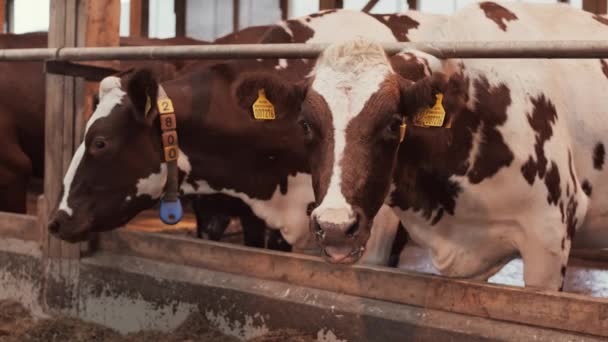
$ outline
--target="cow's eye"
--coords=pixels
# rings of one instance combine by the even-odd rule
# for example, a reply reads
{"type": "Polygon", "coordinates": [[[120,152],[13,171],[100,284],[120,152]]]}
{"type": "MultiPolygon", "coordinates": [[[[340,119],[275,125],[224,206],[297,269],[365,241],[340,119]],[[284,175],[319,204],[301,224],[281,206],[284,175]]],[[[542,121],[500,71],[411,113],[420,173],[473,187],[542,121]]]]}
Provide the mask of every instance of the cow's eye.
{"type": "Polygon", "coordinates": [[[299,123],[303,131],[306,136],[310,136],[312,132],[312,130],[310,124],[305,120],[300,120],[300,122],[299,123]]]}
{"type": "Polygon", "coordinates": [[[100,138],[96,138],[93,142],[93,147],[97,150],[102,150],[106,148],[107,144],[106,140],[104,138],[98,137],[100,138]]]}

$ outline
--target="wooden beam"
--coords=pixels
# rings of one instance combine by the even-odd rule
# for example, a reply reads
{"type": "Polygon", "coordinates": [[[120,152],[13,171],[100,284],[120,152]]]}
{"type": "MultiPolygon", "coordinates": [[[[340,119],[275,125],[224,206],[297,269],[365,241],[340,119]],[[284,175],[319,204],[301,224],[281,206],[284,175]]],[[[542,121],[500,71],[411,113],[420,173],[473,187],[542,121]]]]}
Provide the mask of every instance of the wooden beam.
{"type": "Polygon", "coordinates": [[[608,1],[606,0],[583,0],[582,3],[582,9],[596,14],[604,14],[608,13],[608,7],[607,9],[608,1]]]}
{"type": "Polygon", "coordinates": [[[0,212],[0,238],[12,238],[29,241],[39,241],[39,232],[37,223],[38,221],[37,216],[0,212]]]}
{"type": "Polygon", "coordinates": [[[124,230],[102,235],[99,246],[101,250],[117,254],[141,257],[163,262],[196,267],[283,282],[351,295],[498,320],[513,322],[608,337],[608,299],[565,293],[527,289],[454,279],[380,267],[331,265],[319,258],[291,253],[284,253],[175,236],[129,231],[124,230]]]}
{"type": "Polygon", "coordinates": [[[281,19],[283,20],[287,20],[289,16],[289,0],[280,0],[281,19]]]}
{"type": "Polygon", "coordinates": [[[6,21],[7,17],[7,13],[6,11],[8,3],[4,0],[0,0],[0,33],[2,33],[6,32],[7,28],[6,21]]]}
{"type": "Polygon", "coordinates": [[[378,0],[369,0],[367,4],[363,7],[362,11],[367,13],[371,11],[375,5],[380,1],[378,0]]]}
{"type": "Polygon", "coordinates": [[[176,25],[175,30],[175,37],[186,37],[186,0],[174,0],[174,9],[176,21],[175,24],[176,25]]]}
{"type": "Polygon", "coordinates": [[[240,0],[233,0],[233,32],[239,31],[240,27],[240,0]]]}
{"type": "Polygon", "coordinates": [[[320,0],[319,3],[319,10],[325,10],[330,9],[343,8],[343,0],[320,0]]]}
{"type": "Polygon", "coordinates": [[[133,37],[148,37],[149,19],[149,0],[130,0],[130,28],[129,35],[133,37]]]}
{"type": "Polygon", "coordinates": [[[407,0],[409,10],[418,10],[418,7],[417,0],[407,0]]]}
{"type": "MultiPolygon", "coordinates": [[[[118,47],[120,43],[119,31],[120,33],[120,11],[121,9],[120,0],[97,0],[93,1],[87,1],[85,22],[81,32],[87,32],[82,38],[79,45],[87,47],[94,47],[98,46],[111,47],[118,47]]],[[[78,96],[78,99],[84,102],[79,110],[79,119],[83,119],[76,126],[79,130],[76,134],[77,142],[82,136],[82,128],[92,113],[93,107],[93,95],[97,93],[98,84],[95,82],[87,82],[84,94],[78,96]]],[[[89,63],[97,66],[118,69],[119,65],[118,61],[98,61],[89,63]]]]}
{"type": "Polygon", "coordinates": [[[9,33],[14,31],[14,0],[6,0],[6,23],[5,32],[9,33]]]}

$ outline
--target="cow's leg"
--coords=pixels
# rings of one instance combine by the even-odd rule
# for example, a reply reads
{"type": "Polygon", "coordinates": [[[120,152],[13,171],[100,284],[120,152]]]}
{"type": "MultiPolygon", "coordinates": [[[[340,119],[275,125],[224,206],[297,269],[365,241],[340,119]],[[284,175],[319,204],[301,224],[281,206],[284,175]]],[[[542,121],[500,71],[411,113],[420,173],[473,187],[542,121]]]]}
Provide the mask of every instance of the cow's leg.
{"type": "Polygon", "coordinates": [[[244,243],[246,246],[264,248],[265,246],[265,241],[266,225],[264,221],[256,216],[250,209],[245,212],[241,213],[240,218],[244,236],[244,243]]]}
{"type": "Polygon", "coordinates": [[[540,241],[537,237],[527,235],[526,240],[520,247],[520,252],[523,260],[524,268],[524,280],[526,287],[534,287],[555,290],[561,290],[563,284],[570,247],[570,240],[564,239],[563,247],[561,241],[563,237],[556,238],[552,246],[547,246],[547,239],[542,239],[545,241],[540,241]]]}

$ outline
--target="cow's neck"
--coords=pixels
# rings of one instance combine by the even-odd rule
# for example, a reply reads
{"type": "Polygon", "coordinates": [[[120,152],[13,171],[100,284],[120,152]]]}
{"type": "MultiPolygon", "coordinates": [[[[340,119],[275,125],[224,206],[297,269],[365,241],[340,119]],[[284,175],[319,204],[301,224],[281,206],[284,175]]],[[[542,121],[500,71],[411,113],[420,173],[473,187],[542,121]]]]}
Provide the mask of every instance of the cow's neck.
{"type": "Polygon", "coordinates": [[[174,81],[164,83],[163,86],[175,105],[180,149],[180,160],[179,165],[182,172],[181,190],[185,193],[207,193],[225,190],[243,193],[252,198],[270,199],[278,188],[282,193],[287,191],[289,177],[295,177],[298,173],[307,172],[303,145],[293,140],[289,134],[290,130],[278,122],[256,122],[250,118],[250,114],[239,108],[231,96],[230,79],[226,80],[226,70],[213,70],[193,73],[174,81]]]}

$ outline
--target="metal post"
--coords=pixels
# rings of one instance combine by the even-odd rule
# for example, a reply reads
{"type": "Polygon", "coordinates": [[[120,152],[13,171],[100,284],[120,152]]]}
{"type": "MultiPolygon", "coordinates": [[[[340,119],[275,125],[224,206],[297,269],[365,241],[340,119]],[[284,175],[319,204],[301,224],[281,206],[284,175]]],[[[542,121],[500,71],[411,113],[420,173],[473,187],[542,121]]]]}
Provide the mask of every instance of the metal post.
{"type": "Polygon", "coordinates": [[[182,37],[186,36],[186,0],[174,0],[174,9],[176,21],[175,22],[176,27],[175,28],[175,37],[182,37]]]}
{"type": "Polygon", "coordinates": [[[239,31],[240,27],[240,1],[238,0],[233,0],[233,32],[239,31]]]}
{"type": "Polygon", "coordinates": [[[149,0],[130,0],[130,30],[129,35],[133,37],[148,37],[149,21],[149,0]]]}

